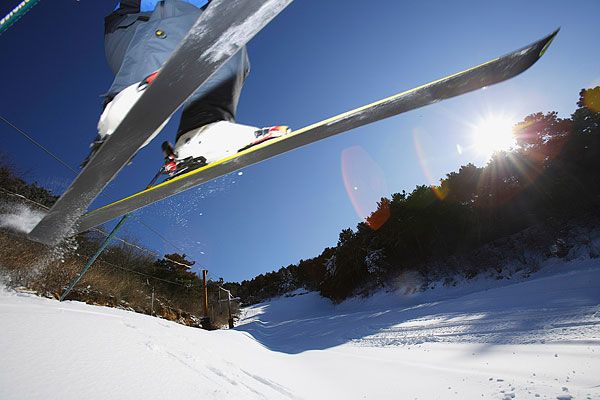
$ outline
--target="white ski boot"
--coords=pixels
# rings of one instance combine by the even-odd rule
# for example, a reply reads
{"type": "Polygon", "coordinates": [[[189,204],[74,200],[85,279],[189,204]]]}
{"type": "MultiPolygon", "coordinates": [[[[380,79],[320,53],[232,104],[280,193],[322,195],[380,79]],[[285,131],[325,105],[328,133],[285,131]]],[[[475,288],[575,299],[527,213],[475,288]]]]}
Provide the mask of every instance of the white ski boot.
{"type": "MultiPolygon", "coordinates": [[[[90,145],[91,153],[82,164],[82,168],[86,164],[109,136],[113,134],[130,110],[143,94],[145,90],[154,80],[158,75],[159,71],[157,71],[147,77],[139,83],[134,84],[126,88],[117,94],[105,107],[101,115],[97,126],[98,130],[98,134],[95,140],[90,145]]],[[[167,119],[148,139],[141,147],[146,146],[164,127],[168,123],[169,119],[167,119]]]]}
{"type": "Polygon", "coordinates": [[[276,126],[265,128],[261,128],[233,123],[228,121],[218,121],[187,132],[179,137],[173,150],[168,142],[163,143],[163,151],[166,157],[165,170],[172,176],[181,174],[185,171],[203,166],[236,154],[238,152],[268,140],[282,136],[290,132],[290,128],[286,126],[276,126]]]}

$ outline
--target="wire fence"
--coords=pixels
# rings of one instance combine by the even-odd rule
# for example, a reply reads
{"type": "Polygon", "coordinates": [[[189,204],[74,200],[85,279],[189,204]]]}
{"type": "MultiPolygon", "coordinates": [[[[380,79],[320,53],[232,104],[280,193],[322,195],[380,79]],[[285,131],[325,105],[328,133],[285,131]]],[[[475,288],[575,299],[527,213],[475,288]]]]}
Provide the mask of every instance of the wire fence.
{"type": "MultiPolygon", "coordinates": [[[[0,120],[10,127],[53,159],[62,165],[75,175],[79,173],[76,169],[71,166],[60,157],[43,145],[29,134],[4,117],[0,115],[0,120]]],[[[152,227],[136,215],[131,215],[132,218],[150,232],[166,244],[180,252],[185,252],[181,248],[163,235],[156,229],[152,227]]],[[[47,210],[47,207],[35,202],[33,202],[47,210]]],[[[122,241],[124,239],[116,239],[122,241]]],[[[109,234],[105,233],[103,234],[107,235],[109,234]]],[[[100,195],[103,196],[102,192],[100,195]]]]}
{"type": "MultiPolygon", "coordinates": [[[[192,326],[200,326],[203,316],[204,290],[200,277],[188,275],[178,278],[168,278],[173,272],[167,270],[147,254],[136,251],[125,253],[113,248],[108,250],[104,259],[99,259],[69,295],[66,300],[77,300],[99,305],[122,308],[175,321],[192,326]]],[[[48,262],[36,246],[42,246],[28,241],[21,235],[0,228],[0,265],[4,276],[9,278],[13,286],[23,286],[36,291],[40,294],[58,298],[66,286],[77,274],[93,251],[93,246],[85,246],[59,255],[48,262]]],[[[228,322],[228,304],[221,301],[219,283],[211,278],[208,282],[208,316],[216,327],[226,326],[228,322]]],[[[237,314],[240,304],[234,299],[232,303],[233,313],[237,314]]]]}
{"type": "MultiPolygon", "coordinates": [[[[66,298],[68,300],[77,300],[100,305],[123,308],[176,321],[191,326],[199,326],[203,316],[204,290],[200,278],[194,274],[181,274],[183,278],[170,278],[173,274],[158,260],[165,260],[180,267],[185,271],[188,266],[175,260],[163,257],[138,245],[122,240],[109,247],[66,298]]],[[[68,249],[59,255],[50,256],[51,260],[47,260],[42,245],[28,241],[23,235],[8,230],[0,229],[0,268],[12,278],[13,284],[27,287],[45,295],[59,298],[64,292],[64,288],[79,274],[82,267],[96,250],[98,242],[92,238],[81,242],[77,248],[68,249]]],[[[209,272],[208,276],[208,316],[216,327],[229,325],[229,310],[228,303],[223,301],[221,279],[209,272]]],[[[38,207],[42,205],[21,195],[0,188],[0,193],[14,197],[19,201],[28,202],[38,207]]],[[[234,316],[239,312],[239,301],[232,298],[231,305],[234,316]]],[[[100,240],[99,236],[105,232],[96,232],[96,237],[100,240]]]]}
{"type": "MultiPolygon", "coordinates": [[[[98,304],[125,308],[178,321],[190,325],[198,325],[203,312],[204,290],[199,278],[195,276],[177,281],[158,276],[159,271],[155,266],[157,260],[164,259],[186,270],[189,266],[178,261],[165,257],[154,251],[119,237],[114,237],[118,245],[128,249],[111,258],[111,251],[116,251],[113,244],[95,263],[88,273],[84,276],[67,299],[81,300],[98,304]],[[130,257],[122,257],[126,253],[130,257]]],[[[48,291],[54,296],[80,273],[80,269],[95,251],[92,245],[69,252],[62,260],[56,260],[46,267],[43,274],[39,274],[33,281],[33,286],[48,291]]],[[[218,326],[228,323],[228,310],[220,300],[220,289],[217,283],[222,281],[209,273],[208,277],[209,317],[218,326]]],[[[0,116],[0,120],[74,174],[79,173],[65,161],[6,118],[0,116]]],[[[31,205],[39,209],[48,210],[47,206],[5,188],[0,188],[0,193],[31,205]]],[[[134,215],[135,220],[166,244],[183,254],[182,249],[159,232],[134,215]]],[[[15,253],[13,248],[2,246],[0,250],[0,260],[6,260],[6,253],[15,253]]],[[[106,237],[108,233],[99,228],[93,228],[93,233],[106,237]]],[[[22,243],[21,253],[31,252],[29,245],[22,243]]],[[[233,300],[234,315],[239,308],[238,302],[233,300]]],[[[22,237],[18,236],[12,240],[23,241],[22,237]]],[[[29,269],[37,269],[33,262],[29,269]]],[[[2,231],[8,236],[12,233],[2,231]]],[[[29,254],[34,260],[36,255],[29,254]]],[[[28,259],[26,255],[20,259],[28,259]]]]}
{"type": "MultiPolygon", "coordinates": [[[[159,258],[163,258],[171,262],[179,265],[184,267],[188,267],[189,265],[180,262],[172,259],[163,255],[163,256],[156,252],[143,247],[116,236],[113,236],[113,239],[122,243],[123,244],[131,247],[159,258]]],[[[24,196],[5,189],[0,187],[0,192],[6,195],[12,196],[26,202],[36,206],[45,210],[49,209],[48,207],[40,203],[30,199],[24,196]]],[[[108,236],[107,232],[99,228],[93,228],[91,230],[104,236],[108,236]]]]}

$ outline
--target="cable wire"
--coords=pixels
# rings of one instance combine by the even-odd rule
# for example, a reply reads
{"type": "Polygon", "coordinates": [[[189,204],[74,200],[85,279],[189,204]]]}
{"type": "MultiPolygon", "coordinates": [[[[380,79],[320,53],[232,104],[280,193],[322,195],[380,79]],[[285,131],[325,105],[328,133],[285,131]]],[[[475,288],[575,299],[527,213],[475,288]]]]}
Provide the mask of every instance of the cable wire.
{"type": "MultiPolygon", "coordinates": [[[[30,199],[22,195],[8,190],[4,188],[0,188],[0,191],[6,194],[18,197],[21,199],[31,203],[45,210],[49,210],[50,208],[40,203],[30,199]]],[[[126,245],[136,248],[139,250],[149,253],[161,259],[161,255],[158,253],[149,249],[144,248],[136,244],[129,242],[122,238],[115,236],[114,239],[121,242],[126,245]]],[[[108,236],[108,233],[101,229],[96,227],[95,226],[92,230],[105,236],[108,236]]]]}
{"type": "MultiPolygon", "coordinates": [[[[171,284],[177,285],[183,287],[190,288],[194,287],[201,288],[203,285],[185,284],[168,280],[134,270],[123,267],[116,265],[104,260],[99,259],[98,262],[106,264],[112,267],[126,271],[135,274],[156,280],[171,284]]],[[[82,254],[74,253],[81,257],[85,257],[82,254]]]]}
{"type": "MultiPolygon", "coordinates": [[[[135,274],[167,283],[177,285],[183,287],[190,288],[194,287],[201,288],[203,285],[187,284],[183,284],[179,282],[172,281],[134,270],[117,265],[112,263],[105,260],[99,259],[98,262],[105,264],[111,267],[130,272],[135,274]]],[[[16,238],[19,238],[20,236],[8,231],[3,231],[3,233],[16,238]]],[[[89,256],[77,252],[73,252],[73,254],[79,257],[85,258],[89,258],[89,256]]]]}
{"type": "Polygon", "coordinates": [[[166,243],[170,245],[179,251],[183,253],[185,251],[166,238],[160,233],[158,231],[151,227],[136,216],[133,216],[136,221],[145,227],[152,232],[166,243]]]}
{"type": "Polygon", "coordinates": [[[2,116],[0,114],[0,120],[14,129],[42,150],[64,166],[77,175],[79,173],[72,167],[57,156],[45,147],[40,143],[38,142],[25,132],[19,128],[2,116]]]}
{"type": "MultiPolygon", "coordinates": [[[[142,251],[153,255],[159,258],[162,258],[166,260],[175,264],[189,268],[192,266],[174,260],[165,256],[165,255],[162,256],[158,253],[129,242],[119,237],[114,236],[113,238],[121,242],[126,245],[130,246],[142,251]]],[[[43,209],[48,210],[49,208],[41,203],[37,202],[17,193],[12,192],[3,188],[0,188],[0,192],[10,195],[18,197],[23,200],[30,202],[43,209]]],[[[93,230],[105,236],[108,236],[108,233],[99,228],[94,227],[93,230]]]]}
{"type": "MultiPolygon", "coordinates": [[[[2,116],[0,114],[0,120],[11,127],[49,155],[76,175],[78,174],[78,171],[65,162],[60,158],[48,149],[34,139],[24,131],[18,127],[2,116]]],[[[134,219],[157,236],[166,243],[179,251],[183,253],[185,251],[166,238],[161,234],[157,231],[145,223],[137,216],[133,216],[134,219]]],[[[125,243],[126,243],[123,239],[116,238],[125,243]]],[[[106,235],[106,233],[98,229],[101,232],[106,235]]],[[[43,206],[47,209],[47,207],[43,206]]]]}

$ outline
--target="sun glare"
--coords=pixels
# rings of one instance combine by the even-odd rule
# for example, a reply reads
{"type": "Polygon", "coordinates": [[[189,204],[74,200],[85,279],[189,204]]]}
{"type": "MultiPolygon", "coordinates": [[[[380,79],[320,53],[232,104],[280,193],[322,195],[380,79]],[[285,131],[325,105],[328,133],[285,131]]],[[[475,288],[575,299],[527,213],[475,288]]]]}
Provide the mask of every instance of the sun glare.
{"type": "Polygon", "coordinates": [[[491,116],[484,119],[474,127],[473,134],[473,144],[476,151],[481,155],[490,158],[496,151],[508,151],[516,145],[516,141],[513,130],[514,123],[510,118],[495,116],[491,116]]]}

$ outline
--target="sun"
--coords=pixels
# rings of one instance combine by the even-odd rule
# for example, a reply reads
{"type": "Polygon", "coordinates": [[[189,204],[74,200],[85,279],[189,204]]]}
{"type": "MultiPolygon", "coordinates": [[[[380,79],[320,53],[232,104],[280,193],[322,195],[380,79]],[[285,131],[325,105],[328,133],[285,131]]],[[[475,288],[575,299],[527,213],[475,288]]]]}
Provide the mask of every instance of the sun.
{"type": "Polygon", "coordinates": [[[472,135],[474,148],[479,155],[484,156],[489,159],[495,152],[502,151],[508,151],[516,146],[516,140],[513,129],[515,123],[511,118],[504,116],[488,116],[480,121],[473,129],[472,135]]]}

